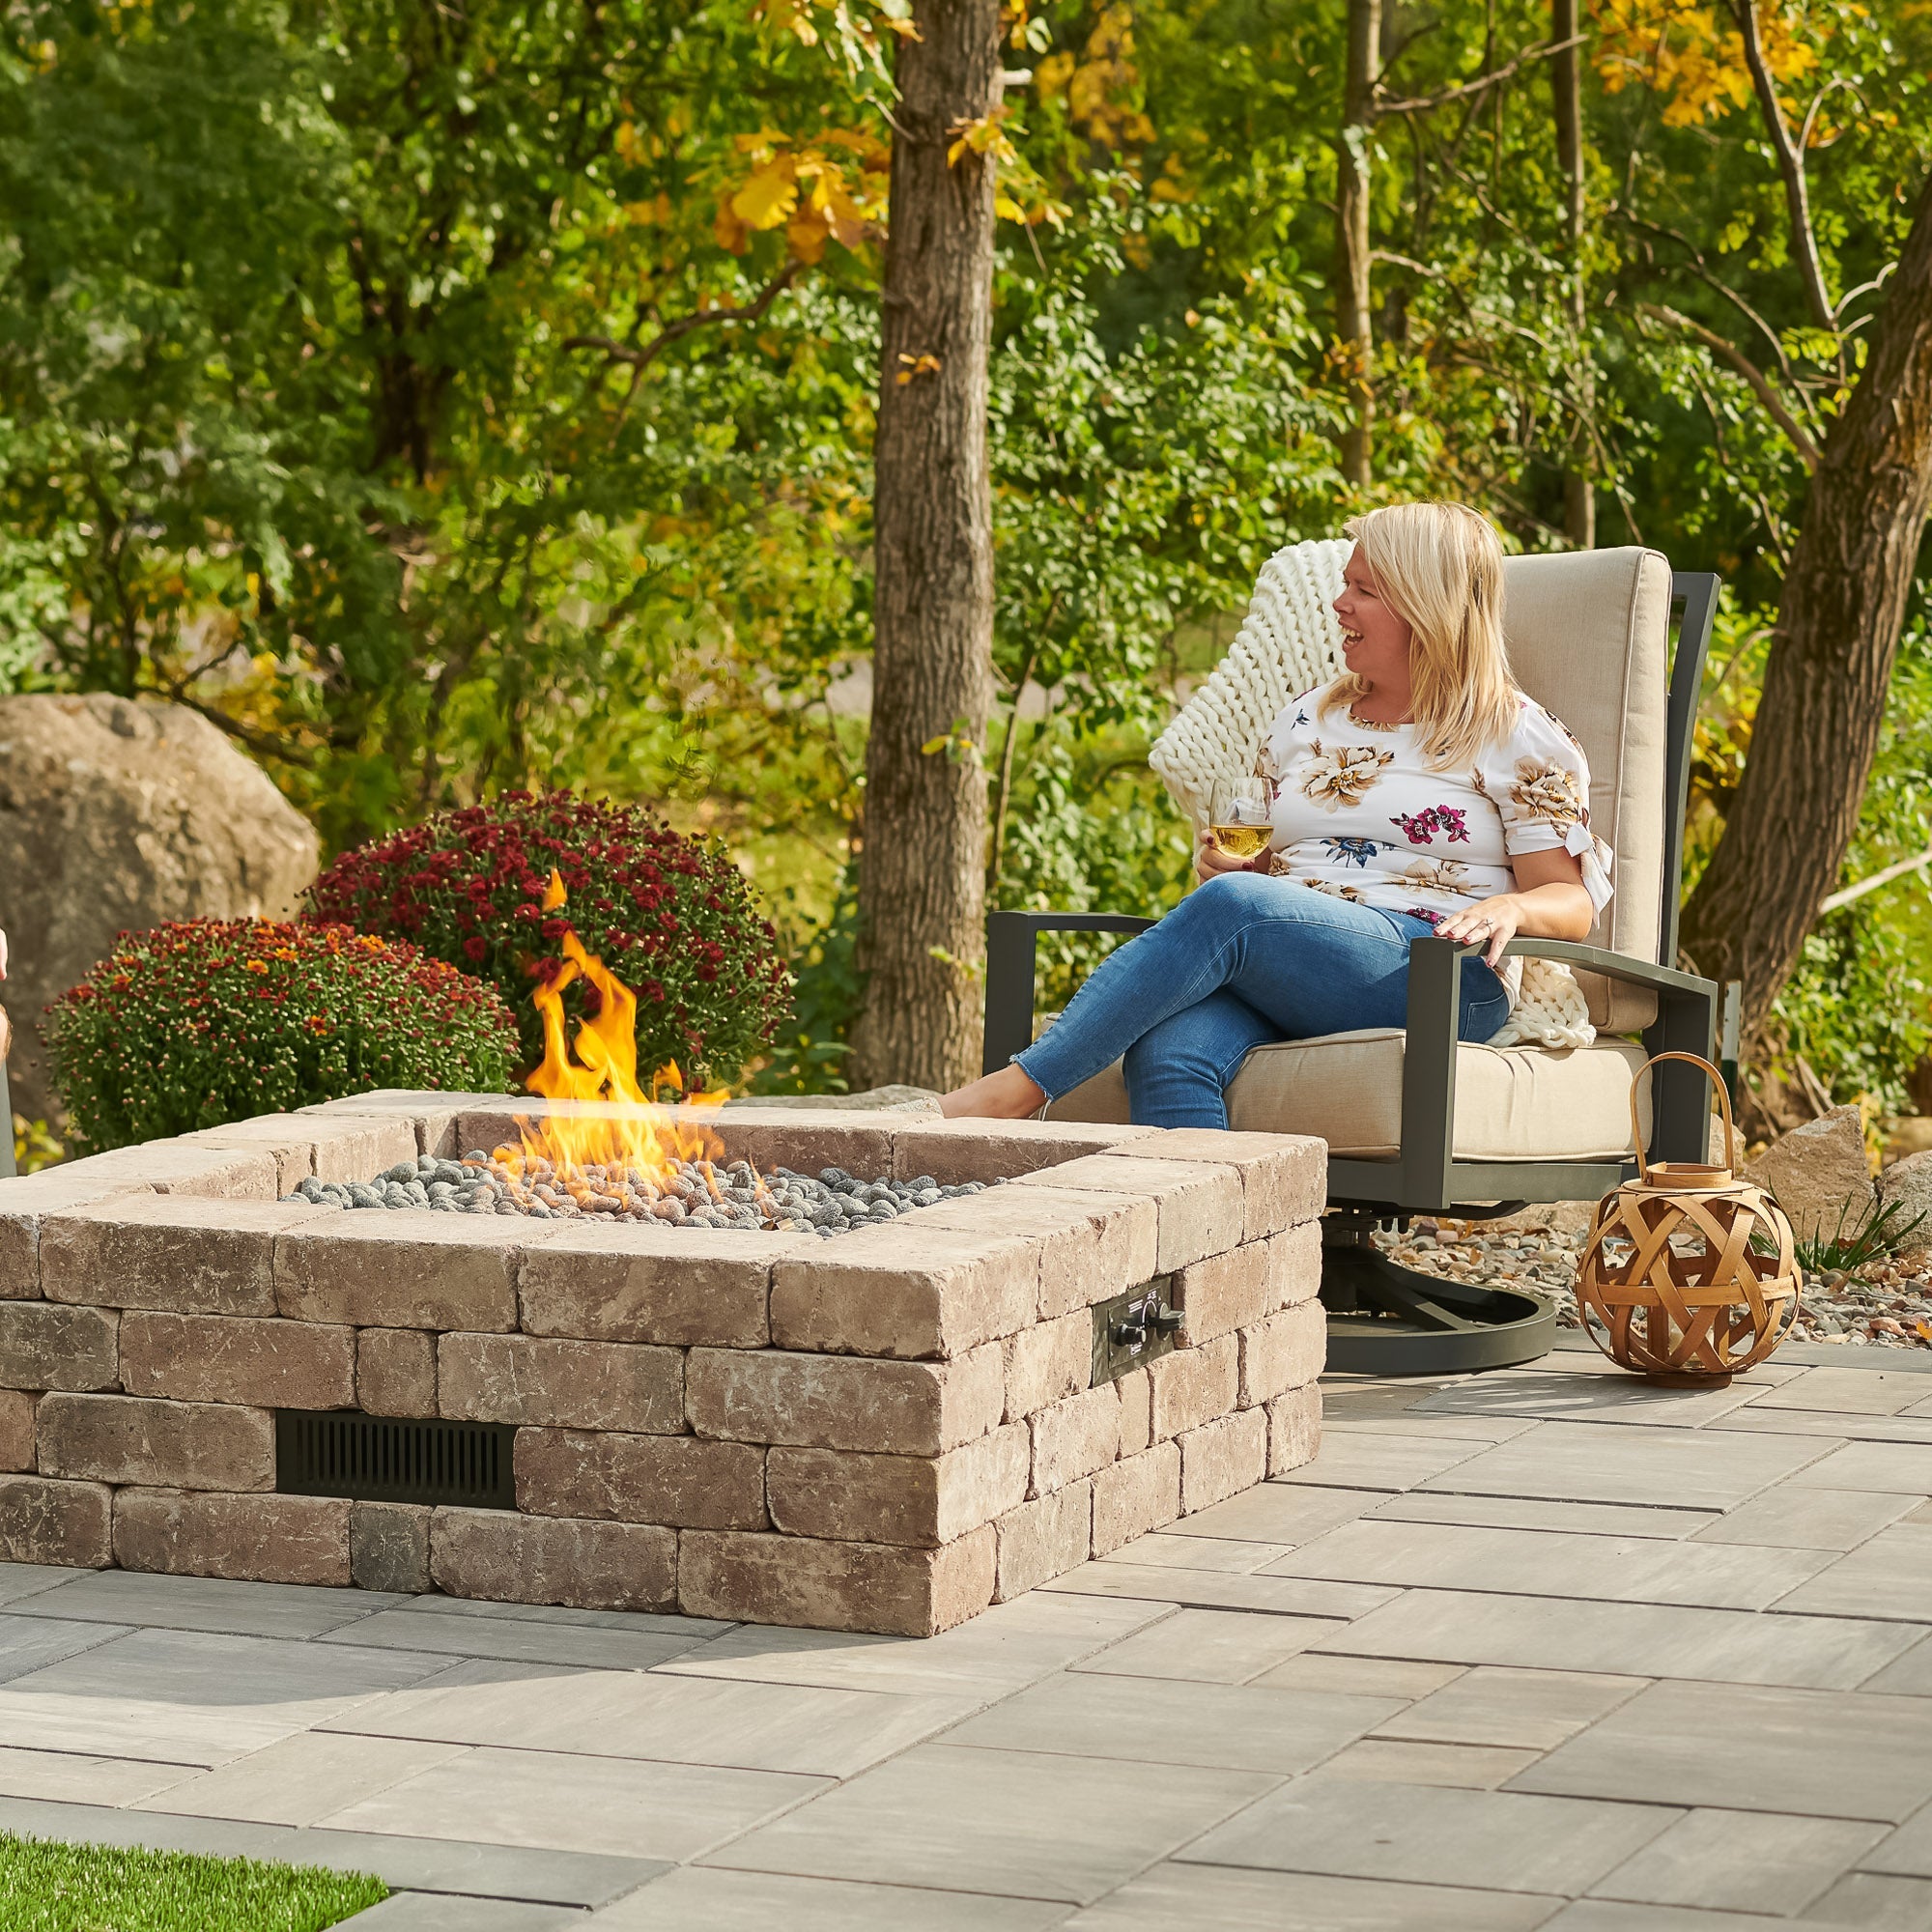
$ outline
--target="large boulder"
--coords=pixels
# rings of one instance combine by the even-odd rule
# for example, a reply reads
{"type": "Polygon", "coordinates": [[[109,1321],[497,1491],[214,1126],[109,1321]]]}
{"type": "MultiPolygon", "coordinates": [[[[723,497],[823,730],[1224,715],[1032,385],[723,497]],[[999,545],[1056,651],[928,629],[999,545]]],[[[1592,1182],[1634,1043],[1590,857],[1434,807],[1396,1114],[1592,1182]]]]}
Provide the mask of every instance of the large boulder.
{"type": "Polygon", "coordinates": [[[1932,1151],[1907,1155],[1883,1171],[1878,1181],[1878,1197],[1881,1208],[1898,1205],[1888,1229],[1900,1259],[1921,1265],[1932,1257],[1932,1151]]]}
{"type": "Polygon", "coordinates": [[[1863,1225],[1874,1206],[1875,1196],[1865,1147],[1861,1115],[1857,1107],[1846,1104],[1779,1137],[1747,1171],[1747,1178],[1770,1189],[1801,1239],[1831,1238],[1842,1229],[1847,1237],[1863,1225]]]}
{"type": "Polygon", "coordinates": [[[58,1118],[40,1027],[44,1007],[111,952],[118,933],[194,917],[288,917],[318,867],[317,836],[262,771],[214,725],[189,709],[154,700],[128,700],[102,694],[81,696],[37,695],[0,698],[0,925],[10,941],[9,978],[0,992],[17,1033],[8,1065],[14,1110],[30,1118],[58,1118]]]}

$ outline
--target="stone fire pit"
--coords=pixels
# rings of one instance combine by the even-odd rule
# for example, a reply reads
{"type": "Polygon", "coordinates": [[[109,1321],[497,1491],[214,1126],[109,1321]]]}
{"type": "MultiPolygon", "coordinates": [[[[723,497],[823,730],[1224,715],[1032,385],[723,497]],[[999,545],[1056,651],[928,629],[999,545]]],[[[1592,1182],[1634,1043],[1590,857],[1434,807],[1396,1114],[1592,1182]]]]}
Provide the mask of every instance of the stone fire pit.
{"type": "Polygon", "coordinates": [[[801,1172],[994,1183],[840,1236],[401,1209],[368,1214],[285,1198],[305,1179],[359,1183],[400,1162],[514,1140],[516,1116],[564,1109],[491,1096],[384,1093],[135,1148],[0,1184],[0,1558],[651,1611],[846,1630],[929,1634],[1313,1456],[1320,1428],[1321,1142],[1293,1137],[741,1108],[705,1118],[730,1159],[801,1172]]]}

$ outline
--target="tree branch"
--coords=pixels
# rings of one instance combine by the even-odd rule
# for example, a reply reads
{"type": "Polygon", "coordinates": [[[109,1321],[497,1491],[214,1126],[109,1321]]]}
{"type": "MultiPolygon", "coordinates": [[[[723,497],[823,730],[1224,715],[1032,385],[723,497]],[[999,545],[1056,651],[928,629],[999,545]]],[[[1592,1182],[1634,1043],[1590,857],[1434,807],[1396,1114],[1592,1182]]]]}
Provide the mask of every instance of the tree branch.
{"type": "Polygon", "coordinates": [[[1762,113],[1784,184],[1793,245],[1814,323],[1822,329],[1836,332],[1836,313],[1826,284],[1810,214],[1803,156],[1794,143],[1766,61],[1756,13],[1756,0],[1731,0],[1762,113]]]}
{"type": "Polygon", "coordinates": [[[1579,34],[1559,43],[1547,43],[1523,51],[1502,66],[1469,82],[1435,95],[1393,101],[1377,101],[1375,109],[1378,116],[1428,113],[1448,104],[1479,95],[1510,77],[1525,66],[1550,57],[1580,44],[1584,37],[1579,34]]]}
{"type": "Polygon", "coordinates": [[[1820,916],[1835,911],[1896,879],[1932,866],[1932,848],[1916,856],[1889,866],[1848,888],[1833,893],[1820,901],[1818,911],[1820,916]]]}
{"type": "Polygon", "coordinates": [[[164,694],[168,699],[196,713],[262,756],[271,757],[304,768],[312,768],[315,761],[312,753],[273,734],[262,732],[241,723],[214,707],[195,698],[185,690],[171,682],[164,694]]]}
{"type": "Polygon", "coordinates": [[[1725,338],[1671,307],[1640,303],[1637,313],[1663,323],[1695,338],[1746,381],[1769,414],[1789,439],[1809,472],[1817,471],[1821,453],[1809,433],[1797,419],[1765,374],[1725,338]]]}
{"type": "Polygon", "coordinates": [[[1675,242],[1686,250],[1690,259],[1691,271],[1716,294],[1732,304],[1764,337],[1771,353],[1777,357],[1781,375],[1795,387],[1803,387],[1785,352],[1778,333],[1745,298],[1710,270],[1699,248],[1679,231],[1637,214],[1627,207],[1620,211],[1623,219],[1635,229],[1675,242]]]}
{"type": "Polygon", "coordinates": [[[669,322],[649,342],[638,347],[602,335],[577,335],[564,339],[564,349],[594,349],[603,352],[608,362],[625,364],[640,372],[676,340],[706,326],[759,321],[808,265],[793,257],[753,301],[734,307],[700,310],[669,322]]]}

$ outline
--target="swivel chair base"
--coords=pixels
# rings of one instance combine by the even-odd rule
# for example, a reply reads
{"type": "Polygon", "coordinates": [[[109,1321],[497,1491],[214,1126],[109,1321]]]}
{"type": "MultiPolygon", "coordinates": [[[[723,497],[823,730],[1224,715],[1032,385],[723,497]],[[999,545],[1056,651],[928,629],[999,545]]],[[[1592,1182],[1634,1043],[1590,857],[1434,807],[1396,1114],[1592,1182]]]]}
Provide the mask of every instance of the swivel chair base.
{"type": "Polygon", "coordinates": [[[1368,1218],[1337,1213],[1325,1227],[1320,1297],[1327,1312],[1327,1369],[1337,1372],[1387,1376],[1455,1375],[1522,1364],[1542,1357],[1554,1347],[1557,1331],[1555,1303],[1523,1289],[1479,1287],[1405,1267],[1389,1260],[1370,1241],[1368,1218]]]}

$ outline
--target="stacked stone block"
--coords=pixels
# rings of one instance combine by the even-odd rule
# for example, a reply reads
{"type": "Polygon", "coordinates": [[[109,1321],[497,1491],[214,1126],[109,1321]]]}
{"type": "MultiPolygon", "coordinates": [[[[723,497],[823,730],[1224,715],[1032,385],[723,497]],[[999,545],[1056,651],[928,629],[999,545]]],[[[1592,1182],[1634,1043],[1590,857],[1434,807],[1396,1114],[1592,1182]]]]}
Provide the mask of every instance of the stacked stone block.
{"type": "Polygon", "coordinates": [[[279,1200],[304,1174],[356,1179],[419,1151],[446,1154],[506,1138],[514,1119],[501,1100],[382,1094],[116,1153],[0,1186],[0,1558],[654,1611],[916,1634],[938,1631],[1311,1457],[1319,1440],[1321,1142],[1280,1136],[733,1111],[713,1122],[734,1159],[1008,1183],[837,1238],[394,1212],[355,1214],[279,1200]],[[494,1422],[514,1428],[515,1510],[451,1508],[276,1493],[276,1408],[494,1422]],[[1186,1321],[1179,1347],[1119,1379],[1091,1386],[1092,1305],[1168,1274],[1186,1321]]]}

